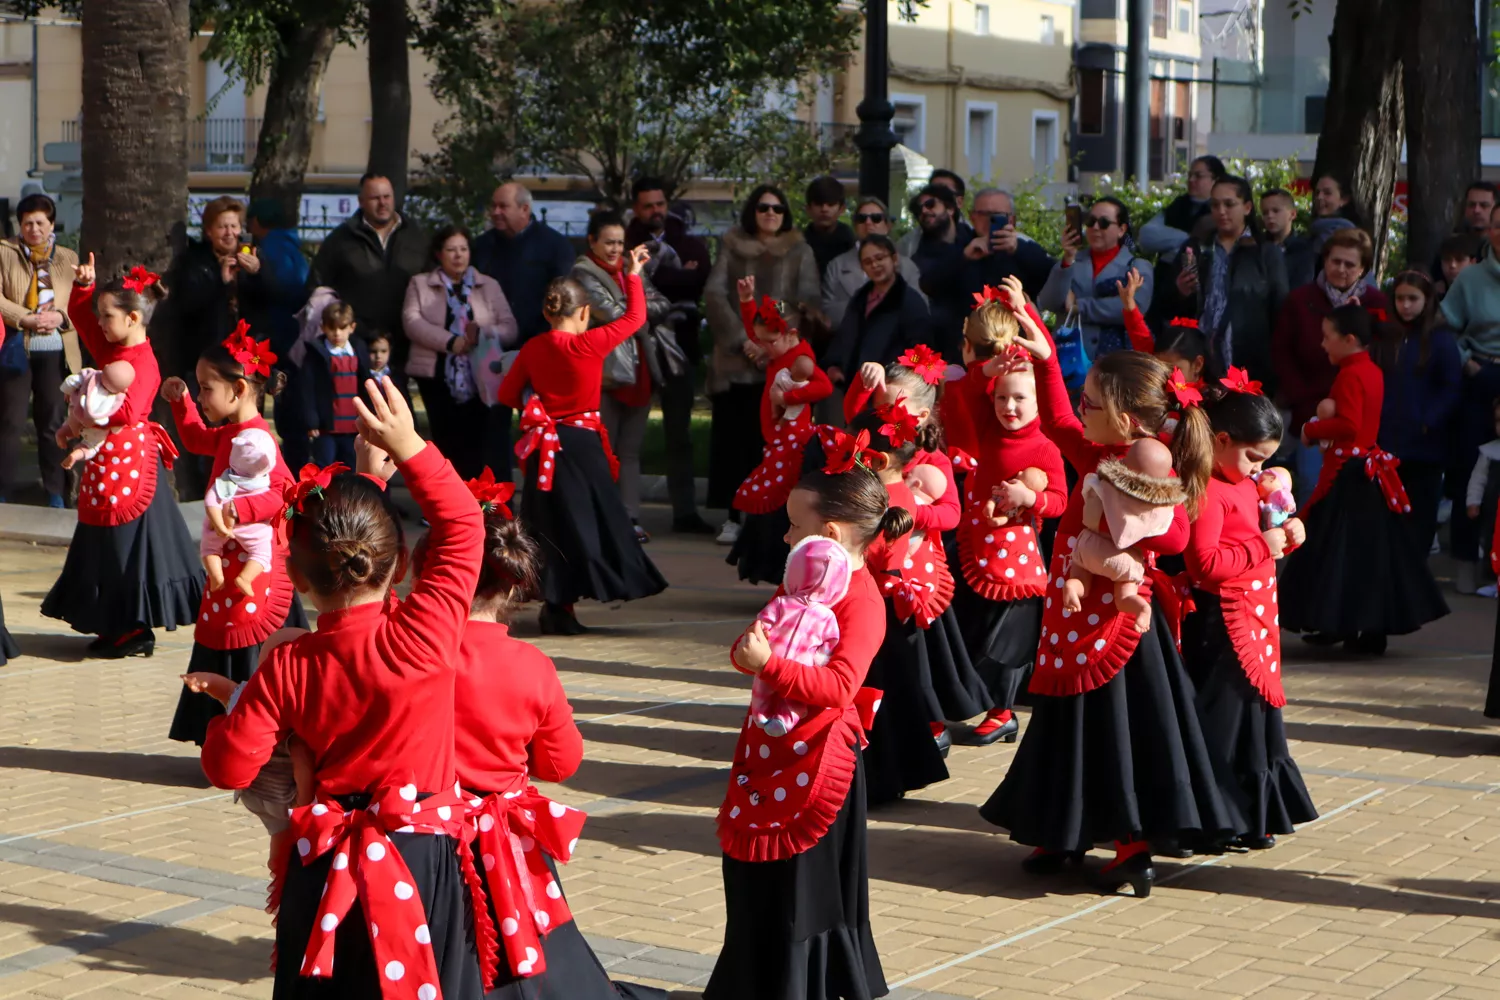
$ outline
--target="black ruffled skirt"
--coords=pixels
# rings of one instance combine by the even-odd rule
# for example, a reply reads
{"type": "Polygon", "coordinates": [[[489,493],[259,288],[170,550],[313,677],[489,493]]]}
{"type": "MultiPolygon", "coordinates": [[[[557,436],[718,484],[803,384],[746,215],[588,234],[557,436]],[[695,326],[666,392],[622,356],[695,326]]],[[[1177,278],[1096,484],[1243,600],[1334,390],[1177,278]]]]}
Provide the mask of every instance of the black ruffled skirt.
{"type": "Polygon", "coordinates": [[[949,774],[929,724],[932,720],[916,650],[924,648],[913,634],[921,632],[912,621],[905,624],[896,621],[888,600],[885,640],[873,659],[864,686],[882,691],[879,707],[868,735],[869,745],[863,753],[869,806],[877,806],[901,799],[907,793],[947,779],[949,774]]]}
{"type": "Polygon", "coordinates": [[[723,877],[727,916],[724,943],[704,995],[704,1000],[870,1000],[888,992],[869,922],[865,769],[858,761],[849,793],[829,831],[810,850],[789,859],[756,864],[723,858],[723,877]]]}
{"type": "Polygon", "coordinates": [[[195,622],[205,583],[198,550],[174,499],[166,470],[159,466],[156,491],[145,511],[133,521],[113,527],[77,524],[61,574],[42,603],[42,615],[65,621],[75,632],[118,637],[140,628],[164,628],[170,631],[195,622]]]}
{"type": "Polygon", "coordinates": [[[1362,460],[1347,461],[1335,479],[1328,494],[1311,507],[1306,520],[1307,542],[1288,557],[1279,583],[1282,627],[1291,631],[1324,633],[1336,637],[1352,637],[1363,632],[1391,635],[1408,634],[1450,612],[1426,562],[1425,547],[1420,555],[1411,535],[1415,529],[1410,516],[1391,512],[1378,485],[1365,476],[1362,460]]]}
{"type": "Polygon", "coordinates": [[[739,536],[726,559],[727,564],[737,567],[740,579],[754,584],[767,583],[779,586],[783,579],[786,564],[791,549],[784,539],[791,526],[786,511],[783,507],[768,514],[742,514],[739,536]]]}
{"type": "Polygon", "coordinates": [[[952,610],[956,614],[967,651],[975,672],[987,691],[995,708],[1012,709],[1018,704],[1028,704],[1026,690],[1032,671],[1039,642],[1042,616],[1042,597],[1005,602],[988,600],[976,594],[961,576],[955,579],[955,593],[952,610]]]}
{"type": "MultiPolygon", "coordinates": [[[[343,1000],[381,997],[381,980],[361,905],[357,900],[336,929],[334,975],[329,978],[302,977],[300,970],[334,855],[331,851],[307,867],[295,860],[287,866],[276,928],[276,961],[273,1000],[343,1000]]],[[[457,841],[441,835],[392,833],[390,839],[412,873],[417,892],[423,904],[439,976],[439,995],[445,998],[479,998],[483,993],[468,890],[461,872],[457,841]]]]}
{"type": "MultiPolygon", "coordinates": [[[[926,629],[912,628],[905,637],[909,655],[922,685],[929,722],[960,722],[989,711],[996,703],[972,661],[954,608],[950,606],[926,629]]],[[[888,612],[888,629],[897,624],[888,612]]]]}
{"type": "MultiPolygon", "coordinates": [[[[203,745],[210,720],[225,713],[222,704],[207,694],[193,692],[183,686],[169,732],[169,739],[203,745]]],[[[195,641],[186,672],[209,672],[228,677],[237,684],[248,681],[258,665],[260,644],[229,650],[216,650],[195,641]]],[[[283,628],[309,628],[309,622],[298,596],[295,592],[283,628]]]]}
{"type": "Polygon", "coordinates": [[[1494,651],[1492,657],[1492,667],[1484,712],[1487,718],[1500,719],[1500,605],[1497,605],[1494,651]]]}
{"type": "Polygon", "coordinates": [[[1318,815],[1298,768],[1289,751],[1281,709],[1270,706],[1247,678],[1226,630],[1219,596],[1195,589],[1196,611],[1185,620],[1182,638],[1183,655],[1197,687],[1196,703],[1206,742],[1220,770],[1220,788],[1239,814],[1237,826],[1253,837],[1294,833],[1295,825],[1313,821],[1318,815]]]}
{"type": "MultiPolygon", "coordinates": [[[[485,994],[485,1000],[620,1000],[666,1000],[666,992],[655,988],[629,983],[613,983],[579,929],[576,919],[554,927],[542,940],[542,951],[545,958],[545,971],[532,977],[518,977],[511,971],[502,941],[499,948],[500,969],[494,989],[485,994]]],[[[559,887],[561,883],[554,860],[543,853],[546,863],[559,887]]],[[[500,924],[491,901],[487,900],[492,921],[497,928],[500,924]]]]}
{"type": "Polygon", "coordinates": [[[3,604],[0,604],[0,666],[5,665],[10,659],[20,656],[20,649],[6,627],[4,617],[3,604]]]}
{"type": "Polygon", "coordinates": [[[602,602],[633,600],[660,594],[668,585],[636,539],[633,524],[610,472],[609,463],[597,432],[559,422],[556,426],[561,449],[557,454],[552,491],[538,489],[536,474],[541,452],[535,452],[527,461],[522,507],[527,528],[542,550],[541,592],[545,602],[567,606],[587,597],[602,602]]]}
{"type": "Polygon", "coordinates": [[[1174,838],[1192,842],[1223,842],[1240,833],[1232,804],[1225,800],[1194,702],[1194,691],[1159,606],[1153,608],[1153,624],[1126,665],[1107,683],[1082,695],[1058,697],[1033,694],[1031,716],[1007,775],[979,812],[987,821],[1009,831],[1012,840],[1051,851],[1082,851],[1117,840],[1174,838]]]}

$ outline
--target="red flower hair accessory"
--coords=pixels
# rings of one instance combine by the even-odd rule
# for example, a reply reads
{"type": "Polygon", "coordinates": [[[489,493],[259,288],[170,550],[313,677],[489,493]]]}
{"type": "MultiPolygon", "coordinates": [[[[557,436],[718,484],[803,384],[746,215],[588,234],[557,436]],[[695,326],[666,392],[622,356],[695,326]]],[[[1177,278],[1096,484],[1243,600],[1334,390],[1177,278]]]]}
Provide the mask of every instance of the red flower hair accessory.
{"type": "Polygon", "coordinates": [[[1180,407],[1184,409],[1201,404],[1203,398],[1201,391],[1201,382],[1188,382],[1180,368],[1175,368],[1169,378],[1166,387],[1168,392],[1175,397],[1180,407]]]}
{"type": "Polygon", "coordinates": [[[310,462],[301,468],[297,482],[288,484],[283,493],[284,507],[282,514],[285,534],[290,539],[294,519],[297,514],[303,513],[303,506],[309,495],[321,499],[335,476],[351,470],[344,463],[337,463],[321,468],[310,462]]]}
{"type": "Polygon", "coordinates": [[[1176,317],[1171,320],[1169,325],[1173,327],[1178,327],[1198,330],[1200,327],[1197,319],[1190,317],[1176,317]]]}
{"type": "Polygon", "coordinates": [[[466,485],[479,504],[485,514],[497,512],[508,521],[515,517],[508,504],[515,492],[514,482],[497,482],[491,468],[485,467],[479,477],[467,480],[466,485]]]}
{"type": "Polygon", "coordinates": [[[855,436],[827,425],[819,426],[819,437],[825,453],[825,472],[832,475],[839,475],[851,471],[857,464],[866,465],[865,459],[870,438],[868,430],[862,430],[855,436]]]}
{"type": "Polygon", "coordinates": [[[245,320],[241,319],[232,333],[222,342],[222,346],[233,356],[239,351],[248,350],[253,350],[255,342],[249,334],[249,325],[245,320]]]}
{"type": "Polygon", "coordinates": [[[122,282],[124,288],[139,293],[143,292],[148,287],[160,283],[160,276],[141,265],[135,265],[122,282]]]}
{"type": "Polygon", "coordinates": [[[789,326],[781,310],[781,304],[768,296],[762,296],[761,301],[756,311],[756,321],[760,323],[779,335],[788,332],[789,326]]]}
{"type": "Polygon", "coordinates": [[[946,373],[946,363],[940,354],[925,344],[919,344],[905,351],[897,360],[899,364],[915,372],[926,384],[937,385],[944,381],[946,373]]]}
{"type": "Polygon", "coordinates": [[[917,417],[904,406],[904,397],[898,399],[891,405],[876,407],[876,414],[883,422],[878,431],[899,448],[908,443],[916,440],[920,425],[917,417]]]}
{"type": "Polygon", "coordinates": [[[1003,289],[999,286],[985,285],[981,292],[973,292],[974,309],[980,308],[993,301],[1008,305],[1003,289]]]}
{"type": "Polygon", "coordinates": [[[1388,321],[1388,313],[1384,308],[1376,307],[1370,307],[1367,311],[1372,318],[1383,323],[1388,321]]]}
{"type": "Polygon", "coordinates": [[[1244,394],[1257,395],[1263,395],[1262,385],[1260,381],[1251,380],[1244,369],[1230,366],[1227,377],[1220,379],[1221,384],[1230,391],[1244,394]]]}
{"type": "Polygon", "coordinates": [[[234,332],[223,342],[223,346],[242,367],[246,375],[257,375],[263,378],[269,378],[271,371],[271,367],[279,357],[270,350],[270,339],[257,341],[249,334],[249,326],[244,320],[240,320],[234,332]]]}

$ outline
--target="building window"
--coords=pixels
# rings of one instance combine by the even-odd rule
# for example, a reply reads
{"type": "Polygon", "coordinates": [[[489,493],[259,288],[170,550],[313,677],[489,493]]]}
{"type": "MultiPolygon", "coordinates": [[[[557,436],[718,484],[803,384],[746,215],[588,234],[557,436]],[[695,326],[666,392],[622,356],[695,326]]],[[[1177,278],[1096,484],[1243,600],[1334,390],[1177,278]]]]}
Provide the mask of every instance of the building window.
{"type": "Polygon", "coordinates": [[[988,35],[990,32],[990,6],[986,4],[975,4],[975,23],[974,30],[977,35],[988,35]]]}
{"type": "Polygon", "coordinates": [[[1056,112],[1033,111],[1032,157],[1035,176],[1051,180],[1058,157],[1059,116],[1056,112]]]}
{"type": "Polygon", "coordinates": [[[1191,33],[1193,30],[1192,24],[1193,20],[1193,11],[1191,3],[1181,3],[1178,8],[1177,30],[1182,33],[1191,33]]]}
{"type": "Polygon", "coordinates": [[[1153,0],[1152,35],[1157,38],[1164,38],[1168,37],[1170,22],[1170,10],[1171,0],[1153,0]]]}
{"type": "Polygon", "coordinates": [[[1056,42],[1056,34],[1055,21],[1052,16],[1044,15],[1040,17],[1040,42],[1045,45],[1054,45],[1056,42]]]}
{"type": "Polygon", "coordinates": [[[970,174],[985,179],[991,178],[993,174],[993,159],[997,143],[996,123],[997,111],[995,105],[970,103],[967,108],[968,128],[966,140],[966,152],[970,174]]]}
{"type": "Polygon", "coordinates": [[[1080,68],[1079,72],[1078,123],[1079,135],[1101,135],[1105,132],[1106,82],[1106,70],[1097,68],[1080,68]]]}
{"type": "Polygon", "coordinates": [[[925,100],[919,96],[905,95],[892,95],[891,100],[896,112],[892,121],[892,128],[901,144],[916,152],[924,152],[925,142],[925,100]]]}

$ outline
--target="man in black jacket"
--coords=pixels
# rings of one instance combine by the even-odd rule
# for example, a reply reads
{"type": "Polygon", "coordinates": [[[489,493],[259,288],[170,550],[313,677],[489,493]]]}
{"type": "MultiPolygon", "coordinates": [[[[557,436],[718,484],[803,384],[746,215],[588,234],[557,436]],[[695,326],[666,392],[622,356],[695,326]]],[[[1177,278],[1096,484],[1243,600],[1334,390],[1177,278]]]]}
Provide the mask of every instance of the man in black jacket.
{"type": "Polygon", "coordinates": [[[401,317],[409,278],[430,268],[428,238],[419,225],[395,212],[393,188],[388,178],[368,174],[360,180],[358,211],[326,237],[314,258],[308,280],[309,288],[328,286],[355,310],[358,334],[367,338],[376,330],[390,334],[392,379],[405,390],[404,367],[409,348],[401,317]]]}
{"type": "Polygon", "coordinates": [[[820,276],[825,272],[829,263],[836,257],[855,247],[854,231],[840,219],[847,209],[845,186],[834,177],[824,175],[811,180],[806,191],[806,208],[811,221],[803,230],[804,238],[813,251],[820,276]]]}
{"type": "Polygon", "coordinates": [[[1013,197],[1007,192],[996,188],[985,188],[976,193],[970,215],[973,222],[975,237],[964,250],[964,263],[959,284],[960,302],[972,301],[972,294],[981,291],[987,285],[998,287],[1004,278],[1013,275],[1020,280],[1027,295],[1034,299],[1039,295],[1056,262],[1038,243],[1018,231],[1013,197]]]}
{"type": "Polygon", "coordinates": [[[676,337],[689,362],[686,371],[658,386],[666,445],[668,491],[673,510],[673,532],[712,534],[717,530],[703,520],[696,507],[694,455],[690,430],[696,383],[696,368],[702,357],[699,302],[711,267],[708,246],[690,234],[684,221],[670,214],[664,182],[654,178],[641,178],[633,186],[633,216],[625,233],[628,249],[644,244],[652,247],[652,262],[649,267],[651,283],[673,304],[671,319],[676,337]]]}
{"type": "Polygon", "coordinates": [[[493,227],[474,240],[473,259],[474,268],[499,282],[517,322],[521,344],[550,329],[541,311],[547,287],[552,280],[569,275],[579,254],[566,236],[532,217],[532,194],[522,184],[510,182],[498,186],[492,196],[489,216],[493,227]]]}
{"type": "Polygon", "coordinates": [[[930,183],[914,197],[909,206],[912,214],[918,221],[921,235],[910,257],[921,273],[921,289],[928,299],[932,320],[931,346],[950,359],[956,359],[961,349],[962,325],[968,313],[970,302],[964,300],[960,280],[965,260],[964,251],[976,238],[974,230],[959,218],[959,199],[949,187],[930,183]]]}

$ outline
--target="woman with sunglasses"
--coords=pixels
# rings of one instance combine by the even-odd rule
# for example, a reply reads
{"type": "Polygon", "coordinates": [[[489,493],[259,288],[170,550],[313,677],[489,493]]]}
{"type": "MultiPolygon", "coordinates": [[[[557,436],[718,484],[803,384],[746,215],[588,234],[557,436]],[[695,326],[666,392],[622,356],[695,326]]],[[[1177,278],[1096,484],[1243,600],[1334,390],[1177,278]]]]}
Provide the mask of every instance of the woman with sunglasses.
{"type": "MultiPolygon", "coordinates": [[[[793,223],[789,202],[781,189],[763,184],[752,191],[741,212],[738,225],[727,230],[705,288],[706,313],[714,344],[707,389],[712,405],[711,447],[707,507],[728,510],[739,486],[762,459],[763,442],[759,420],[766,358],[762,349],[747,338],[740,312],[737,284],[743,278],[754,277],[756,293],[784,303],[788,311],[806,310],[821,318],[821,286],[814,253],[793,223]]],[[[739,535],[738,516],[732,512],[717,541],[732,546],[739,535]]],[[[825,331],[800,330],[818,351],[826,345],[825,331]]]]}
{"type": "Polygon", "coordinates": [[[1061,261],[1054,267],[1037,300],[1038,307],[1064,316],[1076,312],[1090,357],[1097,358],[1131,346],[1124,326],[1124,310],[1118,289],[1134,267],[1144,280],[1135,295],[1136,306],[1144,313],[1149,310],[1153,288],[1152,270],[1134,252],[1134,244],[1129,240],[1130,220],[1128,208],[1116,198],[1097,198],[1082,221],[1088,248],[1080,249],[1078,233],[1064,229],[1061,261]]]}
{"type": "MultiPolygon", "coordinates": [[[[822,295],[823,309],[833,330],[838,330],[852,297],[870,281],[860,262],[860,247],[869,236],[889,236],[892,220],[886,204],[876,196],[864,196],[857,203],[851,219],[857,242],[855,247],[832,259],[822,277],[822,295]]],[[[911,289],[919,295],[920,271],[910,258],[898,253],[895,270],[911,289]]]]}

